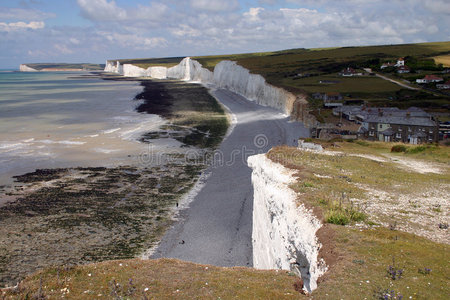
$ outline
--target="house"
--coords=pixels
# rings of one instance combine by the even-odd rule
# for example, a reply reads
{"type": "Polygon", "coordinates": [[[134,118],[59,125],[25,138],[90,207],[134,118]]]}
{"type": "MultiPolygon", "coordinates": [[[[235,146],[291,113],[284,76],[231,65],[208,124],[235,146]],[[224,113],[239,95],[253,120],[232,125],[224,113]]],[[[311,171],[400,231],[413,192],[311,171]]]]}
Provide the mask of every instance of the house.
{"type": "Polygon", "coordinates": [[[397,64],[396,62],[395,67],[399,67],[398,68],[406,65],[405,64],[404,58],[400,58],[397,60],[397,64]]]}
{"type": "Polygon", "coordinates": [[[388,62],[389,63],[383,63],[380,67],[380,69],[384,69],[390,67],[395,67],[396,65],[396,64],[388,62]]]}
{"type": "Polygon", "coordinates": [[[335,92],[329,92],[327,93],[312,93],[311,97],[316,100],[323,100],[324,102],[324,106],[327,107],[334,107],[341,106],[344,104],[340,102],[335,102],[343,100],[343,96],[339,93],[335,92]]]}
{"type": "Polygon", "coordinates": [[[420,79],[416,79],[416,83],[423,84],[429,83],[442,82],[443,80],[443,78],[435,76],[436,75],[426,75],[424,78],[420,79]]]}
{"type": "Polygon", "coordinates": [[[340,93],[336,92],[331,92],[324,94],[323,100],[328,101],[339,101],[343,99],[342,95],[340,93]]]}
{"type": "Polygon", "coordinates": [[[450,89],[450,80],[442,84],[438,84],[435,86],[439,89],[450,89]]]}
{"type": "Polygon", "coordinates": [[[350,67],[348,67],[344,69],[338,74],[341,76],[349,77],[354,76],[362,76],[362,73],[360,72],[358,72],[354,69],[350,67]]]}
{"type": "Polygon", "coordinates": [[[397,68],[397,73],[401,74],[405,73],[409,73],[410,72],[410,68],[407,66],[404,65],[397,68]]]}
{"type": "Polygon", "coordinates": [[[324,94],[324,106],[327,107],[334,107],[343,106],[343,103],[338,101],[344,100],[343,99],[343,97],[340,93],[334,92],[331,92],[324,94]]]}
{"type": "Polygon", "coordinates": [[[332,101],[339,101],[343,99],[343,97],[340,93],[336,92],[329,92],[327,93],[314,93],[312,94],[312,98],[317,100],[332,101]]]}
{"type": "Polygon", "coordinates": [[[401,142],[415,144],[439,141],[439,132],[437,122],[426,112],[418,108],[412,107],[405,110],[401,110],[395,107],[379,108],[368,108],[364,106],[344,106],[333,109],[333,114],[337,115],[360,124],[361,126],[358,132],[358,137],[370,140],[375,140],[389,142],[401,142]]]}

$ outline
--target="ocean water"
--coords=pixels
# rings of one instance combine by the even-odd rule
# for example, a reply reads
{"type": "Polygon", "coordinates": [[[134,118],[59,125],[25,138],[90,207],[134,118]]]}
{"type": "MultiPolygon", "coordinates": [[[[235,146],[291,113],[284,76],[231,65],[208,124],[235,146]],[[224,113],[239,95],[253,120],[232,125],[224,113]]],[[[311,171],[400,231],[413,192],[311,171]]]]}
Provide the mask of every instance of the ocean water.
{"type": "Polygon", "coordinates": [[[45,168],[86,166],[113,166],[138,163],[138,156],[149,147],[137,140],[145,132],[156,130],[165,122],[158,115],[137,113],[134,108],[140,103],[133,99],[142,89],[138,82],[126,81],[112,81],[79,76],[88,73],[72,72],[29,73],[0,71],[0,186],[12,183],[11,176],[33,171],[38,168],[45,168]]]}

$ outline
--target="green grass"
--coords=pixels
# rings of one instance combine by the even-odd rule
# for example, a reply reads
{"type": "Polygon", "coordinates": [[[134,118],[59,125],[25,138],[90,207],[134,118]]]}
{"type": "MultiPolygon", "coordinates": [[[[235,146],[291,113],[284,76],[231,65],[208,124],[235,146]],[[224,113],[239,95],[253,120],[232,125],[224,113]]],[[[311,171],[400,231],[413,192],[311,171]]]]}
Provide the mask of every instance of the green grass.
{"type": "MultiPolygon", "coordinates": [[[[144,260],[133,259],[114,261],[71,267],[51,267],[28,277],[16,289],[3,291],[0,295],[8,299],[28,299],[39,296],[57,300],[62,297],[70,299],[159,299],[312,299],[295,290],[298,279],[287,271],[265,271],[239,267],[225,268],[189,263],[172,259],[144,260]]],[[[333,255],[339,258],[330,267],[329,271],[321,278],[317,289],[312,294],[313,299],[375,299],[384,290],[392,290],[403,295],[404,299],[447,299],[450,289],[448,274],[448,260],[449,246],[432,242],[414,235],[382,228],[360,229],[353,229],[340,226],[328,225],[334,233],[333,241],[326,241],[332,243],[333,255]],[[390,265],[402,270],[403,274],[400,279],[392,280],[386,272],[390,265]],[[425,268],[430,269],[430,273],[424,272],[425,268]]]]}
{"type": "Polygon", "coordinates": [[[291,77],[285,78],[280,82],[285,86],[296,87],[300,87],[304,90],[309,93],[322,92],[320,93],[329,92],[334,92],[338,91],[344,94],[352,94],[359,95],[370,94],[372,98],[376,98],[377,94],[375,93],[381,93],[382,98],[386,98],[386,94],[398,91],[402,88],[401,87],[393,83],[374,76],[346,77],[339,76],[335,75],[328,75],[299,78],[293,78],[291,77]],[[323,80],[339,82],[335,84],[325,84],[318,82],[323,80]]]}

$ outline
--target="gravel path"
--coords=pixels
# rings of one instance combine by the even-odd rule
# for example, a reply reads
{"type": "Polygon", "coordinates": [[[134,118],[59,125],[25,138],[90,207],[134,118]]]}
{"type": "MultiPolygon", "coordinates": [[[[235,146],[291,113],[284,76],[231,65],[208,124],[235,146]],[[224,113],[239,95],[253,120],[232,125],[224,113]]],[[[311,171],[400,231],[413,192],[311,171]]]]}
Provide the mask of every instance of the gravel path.
{"type": "Polygon", "coordinates": [[[301,123],[289,122],[289,118],[277,111],[271,108],[260,106],[234,93],[224,90],[217,90],[210,92],[236,116],[236,124],[230,135],[224,140],[219,149],[223,155],[223,159],[215,162],[215,166],[208,169],[211,174],[203,188],[195,197],[190,207],[180,212],[179,220],[166,234],[151,258],[167,257],[220,266],[252,266],[252,225],[253,191],[251,183],[251,170],[246,163],[246,158],[251,155],[266,152],[273,146],[283,144],[296,145],[298,137],[308,137],[308,131],[301,123]]]}
{"type": "Polygon", "coordinates": [[[413,87],[407,84],[401,82],[397,80],[392,79],[386,76],[384,76],[380,74],[376,73],[376,76],[388,81],[389,81],[398,85],[405,88],[412,90],[420,90],[420,88],[413,87]]]}

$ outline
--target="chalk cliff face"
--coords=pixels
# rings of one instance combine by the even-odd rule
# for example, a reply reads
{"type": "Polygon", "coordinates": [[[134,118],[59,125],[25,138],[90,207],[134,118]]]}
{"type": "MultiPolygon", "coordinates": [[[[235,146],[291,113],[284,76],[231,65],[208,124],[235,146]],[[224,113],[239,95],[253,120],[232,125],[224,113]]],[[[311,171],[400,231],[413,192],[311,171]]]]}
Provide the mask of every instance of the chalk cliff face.
{"type": "Polygon", "coordinates": [[[19,71],[24,72],[37,72],[39,71],[35,69],[27,66],[28,65],[22,64],[19,67],[19,71]]]}
{"type": "Polygon", "coordinates": [[[254,189],[253,222],[253,266],[258,269],[280,269],[292,271],[300,275],[304,283],[304,290],[309,293],[317,288],[317,280],[327,269],[325,262],[319,259],[318,256],[321,245],[316,235],[317,230],[323,225],[311,212],[302,205],[296,205],[296,193],[288,186],[293,182],[292,171],[268,159],[264,154],[248,157],[248,165],[253,169],[252,176],[252,182],[254,189]]]}
{"type": "Polygon", "coordinates": [[[223,61],[215,66],[214,73],[203,67],[200,63],[187,57],[180,62],[181,63],[171,68],[159,67],[150,67],[146,69],[140,68],[136,66],[128,64],[121,65],[119,61],[106,61],[105,71],[118,73],[130,77],[148,77],[160,79],[166,79],[166,78],[200,82],[215,85],[221,88],[227,89],[242,95],[248,99],[262,105],[273,107],[289,115],[292,113],[295,101],[298,100],[297,96],[280,88],[269,85],[261,75],[252,74],[246,69],[234,62],[230,61],[223,61]]]}
{"type": "Polygon", "coordinates": [[[266,83],[265,79],[260,75],[252,74],[246,69],[232,61],[222,61],[217,64],[214,70],[214,83],[223,88],[228,89],[256,102],[261,105],[273,107],[284,112],[284,113],[289,114],[292,112],[293,104],[297,97],[295,95],[280,88],[275,87],[266,83]]]}

